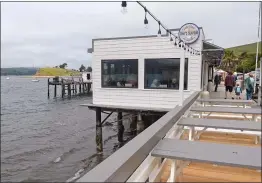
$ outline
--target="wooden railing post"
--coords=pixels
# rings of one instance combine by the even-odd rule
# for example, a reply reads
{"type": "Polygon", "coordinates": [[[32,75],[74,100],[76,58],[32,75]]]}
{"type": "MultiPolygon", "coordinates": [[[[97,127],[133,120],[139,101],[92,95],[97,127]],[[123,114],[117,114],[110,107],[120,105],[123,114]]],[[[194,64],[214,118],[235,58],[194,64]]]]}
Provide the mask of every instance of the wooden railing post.
{"type": "Polygon", "coordinates": [[[49,84],[50,86],[49,77],[48,79],[48,98],[50,97],[49,84]]]}

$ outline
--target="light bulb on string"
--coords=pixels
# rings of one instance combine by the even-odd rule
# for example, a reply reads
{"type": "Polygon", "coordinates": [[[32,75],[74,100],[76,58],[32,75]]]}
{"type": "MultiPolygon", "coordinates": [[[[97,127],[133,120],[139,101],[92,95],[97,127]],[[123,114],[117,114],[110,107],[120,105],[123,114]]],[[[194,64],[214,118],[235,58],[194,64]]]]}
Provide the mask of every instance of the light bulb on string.
{"type": "Polygon", "coordinates": [[[159,30],[157,36],[160,37],[161,37],[161,30],[159,30]]]}
{"type": "Polygon", "coordinates": [[[145,9],[144,7],[145,11],[145,15],[144,24],[146,29],[148,29],[148,21],[146,17],[147,11],[146,7],[145,9]]]}
{"type": "Polygon", "coordinates": [[[121,7],[122,6],[121,12],[124,14],[127,13],[127,2],[126,1],[122,1],[121,7]]]}
{"type": "Polygon", "coordinates": [[[175,46],[177,46],[177,38],[175,38],[174,43],[175,46]]]}
{"type": "Polygon", "coordinates": [[[178,42],[180,49],[182,46],[182,41],[180,39],[179,44],[178,42]]]}
{"type": "Polygon", "coordinates": [[[145,29],[149,29],[149,24],[145,24],[144,27],[145,29]]]}
{"type": "Polygon", "coordinates": [[[159,25],[158,35],[156,36],[161,37],[161,30],[160,25],[160,21],[158,21],[159,25]]]}
{"type": "Polygon", "coordinates": [[[174,41],[172,37],[172,35],[170,31],[168,29],[167,32],[168,33],[170,34],[170,42],[173,43],[174,41]]]}
{"type": "Polygon", "coordinates": [[[145,28],[148,29],[149,25],[148,26],[148,21],[145,16],[144,22],[145,28]]]}

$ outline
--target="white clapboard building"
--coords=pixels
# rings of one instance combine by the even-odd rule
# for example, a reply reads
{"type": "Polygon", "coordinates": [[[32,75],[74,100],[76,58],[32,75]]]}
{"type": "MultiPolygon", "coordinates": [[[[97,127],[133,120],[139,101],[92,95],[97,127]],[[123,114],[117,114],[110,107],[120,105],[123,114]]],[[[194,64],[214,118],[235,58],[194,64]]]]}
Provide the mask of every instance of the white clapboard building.
{"type": "Polygon", "coordinates": [[[213,67],[219,65],[224,52],[223,48],[217,46],[205,40],[205,36],[203,28],[191,23],[188,23],[177,29],[171,29],[172,33],[177,34],[179,39],[183,41],[195,50],[199,51],[198,54],[194,53],[186,48],[177,41],[170,41],[170,36],[167,34],[159,36],[155,35],[149,36],[124,37],[92,39],[92,48],[88,48],[88,52],[92,54],[92,66],[93,70],[92,74],[93,88],[93,104],[98,105],[123,106],[131,107],[170,108],[180,104],[195,91],[206,90],[208,82],[213,80],[213,67]]]}

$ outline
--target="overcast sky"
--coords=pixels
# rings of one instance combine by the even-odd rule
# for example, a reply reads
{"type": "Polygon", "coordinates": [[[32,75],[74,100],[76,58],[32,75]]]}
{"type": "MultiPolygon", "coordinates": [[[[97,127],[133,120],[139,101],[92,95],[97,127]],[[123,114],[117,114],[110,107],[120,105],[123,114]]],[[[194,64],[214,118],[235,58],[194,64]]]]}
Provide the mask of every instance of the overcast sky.
{"type": "MultiPolygon", "coordinates": [[[[54,66],[67,61],[69,67],[78,69],[82,63],[86,66],[91,64],[91,55],[87,53],[87,48],[91,47],[93,37],[94,38],[117,37],[122,36],[135,36],[151,34],[157,34],[158,28],[158,24],[148,16],[149,24],[149,30],[145,29],[143,24],[144,18],[144,10],[135,2],[128,2],[127,7],[128,13],[123,15],[121,12],[121,2],[26,2],[3,2],[1,6],[1,67],[32,66],[39,67],[54,66]]],[[[144,2],[143,4],[158,18],[169,28],[179,28],[185,23],[191,22],[203,27],[207,39],[213,39],[214,43],[225,48],[233,46],[255,42],[257,41],[258,11],[259,6],[257,2],[152,2],[144,2]]]]}

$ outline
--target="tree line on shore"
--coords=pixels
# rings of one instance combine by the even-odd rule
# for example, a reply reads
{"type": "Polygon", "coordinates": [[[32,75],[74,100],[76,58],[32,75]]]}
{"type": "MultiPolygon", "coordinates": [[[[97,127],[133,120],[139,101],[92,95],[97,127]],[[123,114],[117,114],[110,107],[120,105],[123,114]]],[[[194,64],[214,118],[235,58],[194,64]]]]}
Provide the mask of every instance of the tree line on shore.
{"type": "MultiPolygon", "coordinates": [[[[82,63],[79,69],[80,72],[84,72],[84,71],[88,72],[92,72],[92,67],[91,66],[85,67],[82,63]]],[[[55,67],[55,68],[59,68],[66,69],[68,65],[66,64],[68,63],[63,63],[63,64],[56,66],[55,67]]],[[[73,69],[71,70],[78,71],[74,69],[73,69]]]]}
{"type": "Polygon", "coordinates": [[[27,67],[29,68],[23,67],[15,67],[13,68],[1,68],[1,74],[2,76],[11,75],[18,75],[16,76],[23,75],[34,75],[37,71],[38,68],[31,68],[27,67]]]}

